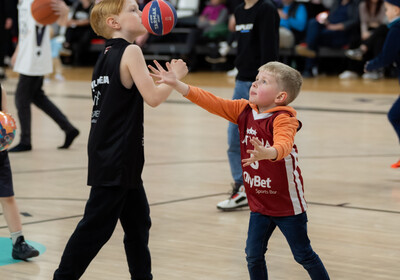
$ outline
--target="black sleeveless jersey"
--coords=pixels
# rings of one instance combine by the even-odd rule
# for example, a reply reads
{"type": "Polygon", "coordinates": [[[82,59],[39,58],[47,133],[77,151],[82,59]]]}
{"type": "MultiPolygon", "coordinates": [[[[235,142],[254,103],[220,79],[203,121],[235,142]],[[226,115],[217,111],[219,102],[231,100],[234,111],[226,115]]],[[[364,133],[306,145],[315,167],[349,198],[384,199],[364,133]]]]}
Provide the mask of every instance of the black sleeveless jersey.
{"type": "Polygon", "coordinates": [[[134,188],[142,184],[141,175],[144,163],[143,120],[143,99],[135,84],[131,89],[126,89],[122,84],[120,78],[120,64],[122,56],[126,48],[130,43],[121,38],[107,40],[104,51],[100,56],[94,68],[91,86],[92,90],[93,106],[88,146],[88,186],[122,186],[130,188],[134,188]]]}

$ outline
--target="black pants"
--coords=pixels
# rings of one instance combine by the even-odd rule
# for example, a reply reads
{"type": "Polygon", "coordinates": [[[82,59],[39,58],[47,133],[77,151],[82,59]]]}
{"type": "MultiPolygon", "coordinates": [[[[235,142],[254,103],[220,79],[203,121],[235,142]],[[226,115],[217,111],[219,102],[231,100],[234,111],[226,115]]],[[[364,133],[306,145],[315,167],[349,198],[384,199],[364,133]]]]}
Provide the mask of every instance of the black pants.
{"type": "Polygon", "coordinates": [[[373,32],[370,37],[362,42],[362,44],[366,45],[368,49],[367,53],[363,56],[365,56],[365,60],[369,60],[374,58],[379,55],[382,50],[385,39],[389,30],[386,24],[383,24],[373,30],[373,32]]]}
{"type": "Polygon", "coordinates": [[[350,44],[350,49],[358,48],[362,44],[366,45],[368,50],[363,56],[362,61],[348,60],[348,65],[347,69],[354,72],[360,73],[360,74],[364,72],[364,66],[367,61],[372,59],[379,55],[383,47],[384,42],[389,29],[385,23],[373,30],[371,35],[368,39],[364,40],[359,39],[355,41],[350,44]]]}
{"type": "Polygon", "coordinates": [[[31,145],[31,102],[48,115],[58,124],[61,129],[67,133],[74,129],[74,128],[67,118],[45,94],[42,88],[43,82],[43,76],[28,76],[20,74],[15,96],[15,102],[18,113],[20,124],[21,138],[20,143],[26,145],[31,145]]]}
{"type": "Polygon", "coordinates": [[[77,226],[69,240],[64,251],[59,268],[55,271],[53,279],[58,280],[64,279],[73,280],[80,278],[92,260],[97,254],[104,244],[108,241],[116,227],[116,225],[119,219],[125,233],[124,240],[125,251],[129,268],[132,279],[139,280],[148,280],[152,279],[151,268],[151,259],[148,246],[149,232],[151,225],[149,205],[147,199],[143,186],[136,189],[128,189],[120,187],[92,187],[89,198],[86,205],[84,216],[77,226]]]}

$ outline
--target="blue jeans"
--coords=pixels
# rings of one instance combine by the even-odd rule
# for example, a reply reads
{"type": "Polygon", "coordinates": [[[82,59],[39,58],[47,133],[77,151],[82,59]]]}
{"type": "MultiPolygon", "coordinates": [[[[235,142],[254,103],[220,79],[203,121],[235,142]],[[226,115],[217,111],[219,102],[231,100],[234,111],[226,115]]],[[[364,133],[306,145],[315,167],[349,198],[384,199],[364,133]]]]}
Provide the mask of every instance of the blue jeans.
{"type": "Polygon", "coordinates": [[[251,212],[250,217],[247,242],[246,245],[246,257],[248,265],[248,269],[251,280],[264,280],[268,279],[267,267],[266,265],[265,256],[269,239],[277,226],[285,237],[289,245],[295,260],[305,268],[309,274],[311,279],[318,280],[322,280],[329,279],[328,273],[319,257],[313,250],[310,244],[310,241],[307,235],[307,216],[305,212],[299,215],[283,217],[274,217],[263,215],[259,213],[251,212]]]}
{"type": "Polygon", "coordinates": [[[350,39],[349,34],[344,31],[334,31],[326,29],[325,25],[320,24],[316,19],[311,19],[308,23],[306,34],[306,41],[308,48],[317,51],[319,46],[326,46],[334,48],[340,48],[344,46],[349,43],[350,39]]]}
{"type": "MultiPolygon", "coordinates": [[[[238,128],[236,124],[229,122],[228,129],[228,148],[227,152],[231,171],[231,173],[235,183],[243,184],[242,169],[241,157],[240,148],[240,140],[238,128]]],[[[233,100],[238,99],[249,99],[249,91],[253,82],[248,81],[244,81],[236,80],[233,97],[232,98],[233,100]]]]}
{"type": "Polygon", "coordinates": [[[394,103],[388,113],[388,118],[393,127],[394,128],[400,143],[400,95],[397,100],[394,103]]]}

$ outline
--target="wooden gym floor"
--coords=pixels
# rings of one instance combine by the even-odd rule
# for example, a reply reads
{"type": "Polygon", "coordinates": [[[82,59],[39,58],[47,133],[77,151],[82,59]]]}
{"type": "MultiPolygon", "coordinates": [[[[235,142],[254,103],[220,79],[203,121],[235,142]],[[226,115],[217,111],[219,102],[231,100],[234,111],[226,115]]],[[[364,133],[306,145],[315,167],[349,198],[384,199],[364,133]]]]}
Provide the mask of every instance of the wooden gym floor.
{"type": "MultiPolygon", "coordinates": [[[[305,184],[305,193],[309,206],[309,234],[313,247],[323,261],[332,279],[338,280],[383,279],[400,279],[400,170],[391,169],[390,165],[399,159],[400,148],[394,132],[387,119],[386,113],[400,91],[396,78],[374,81],[355,80],[343,82],[332,76],[305,80],[302,92],[293,105],[298,111],[298,117],[304,125],[296,137],[305,184]]],[[[179,279],[196,280],[248,279],[244,250],[249,216],[248,209],[226,213],[216,210],[216,204],[229,196],[231,178],[226,153],[226,121],[210,114],[188,102],[174,92],[167,101],[156,109],[145,106],[145,147],[146,161],[143,177],[150,205],[153,224],[150,237],[154,279],[163,280],[179,279]]],[[[80,130],[81,134],[69,150],[61,151],[55,148],[63,142],[64,135],[47,116],[33,107],[33,152],[10,154],[16,195],[22,217],[25,238],[46,245],[46,252],[34,259],[0,267],[0,278],[10,280],[50,280],[58,264],[66,242],[82,215],[89,189],[86,185],[87,160],[86,149],[92,103],[90,95],[91,68],[66,68],[64,72],[66,82],[53,81],[45,85],[46,92],[80,130]]],[[[129,279],[122,242],[123,233],[119,224],[114,235],[91,264],[82,279],[88,280],[111,279],[116,280],[129,279]]],[[[270,279],[300,280],[309,278],[307,273],[295,262],[281,233],[277,229],[272,237],[267,255],[270,279]]],[[[231,98],[234,80],[219,72],[197,72],[186,76],[185,81],[205,88],[220,96],[231,98]]],[[[10,111],[16,115],[13,97],[18,76],[8,71],[9,79],[2,83],[9,93],[8,99],[10,111]]],[[[4,219],[0,219],[0,237],[10,237],[4,219]]]]}

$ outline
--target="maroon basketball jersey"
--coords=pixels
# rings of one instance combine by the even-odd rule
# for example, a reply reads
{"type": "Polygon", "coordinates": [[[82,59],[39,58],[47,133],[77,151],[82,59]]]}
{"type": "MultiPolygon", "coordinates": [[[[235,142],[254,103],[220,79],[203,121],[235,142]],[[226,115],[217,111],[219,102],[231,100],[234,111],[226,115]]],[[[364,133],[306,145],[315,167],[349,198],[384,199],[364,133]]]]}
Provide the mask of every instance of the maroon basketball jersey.
{"type": "MultiPolygon", "coordinates": [[[[243,179],[249,204],[251,211],[272,216],[287,216],[299,214],[305,211],[307,207],[304,195],[303,181],[298,163],[297,150],[296,144],[293,147],[289,155],[282,159],[277,161],[265,160],[255,162],[249,166],[243,167],[243,179]]],[[[280,111],[269,113],[258,113],[248,105],[239,116],[238,123],[240,133],[241,149],[241,159],[250,157],[246,151],[255,149],[249,140],[253,137],[256,137],[267,147],[273,146],[273,123],[276,117],[281,114],[291,114],[285,111],[280,111]]]]}

